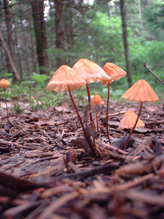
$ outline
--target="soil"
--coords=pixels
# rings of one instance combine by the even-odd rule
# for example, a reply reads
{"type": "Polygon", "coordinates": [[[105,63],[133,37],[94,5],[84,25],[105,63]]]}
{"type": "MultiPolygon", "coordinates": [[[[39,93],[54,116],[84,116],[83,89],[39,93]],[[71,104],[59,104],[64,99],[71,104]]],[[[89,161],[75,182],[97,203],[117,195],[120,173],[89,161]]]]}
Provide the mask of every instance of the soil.
{"type": "Polygon", "coordinates": [[[139,103],[128,101],[124,103],[116,102],[110,103],[109,110],[109,119],[108,121],[110,144],[106,134],[106,104],[94,110],[81,105],[78,106],[79,112],[83,120],[88,139],[85,138],[81,125],[74,109],[71,103],[64,102],[55,107],[50,107],[46,109],[39,109],[33,110],[26,105],[26,109],[22,112],[16,114],[8,107],[8,118],[6,115],[6,109],[1,108],[0,121],[1,119],[0,139],[0,218],[53,219],[103,219],[112,218],[110,219],[156,218],[160,219],[164,218],[164,106],[161,99],[161,103],[143,103],[140,119],[145,123],[145,127],[135,129],[132,135],[132,140],[125,151],[124,147],[129,131],[125,129],[121,130],[118,129],[119,123],[126,110],[131,109],[137,114],[139,109],[139,103]],[[98,132],[95,123],[96,113],[98,120],[98,132]],[[93,124],[91,124],[89,114],[92,112],[93,124]]]}

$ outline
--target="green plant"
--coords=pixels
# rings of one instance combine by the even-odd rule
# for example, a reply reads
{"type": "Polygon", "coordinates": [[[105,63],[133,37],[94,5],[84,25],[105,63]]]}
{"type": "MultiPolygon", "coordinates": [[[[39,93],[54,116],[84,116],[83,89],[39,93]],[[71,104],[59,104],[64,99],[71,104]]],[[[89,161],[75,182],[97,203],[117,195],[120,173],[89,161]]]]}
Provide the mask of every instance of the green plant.
{"type": "Polygon", "coordinates": [[[30,88],[34,85],[35,81],[31,81],[27,80],[26,81],[22,81],[21,84],[22,85],[26,86],[30,88]]]}
{"type": "Polygon", "coordinates": [[[48,78],[48,76],[44,74],[38,74],[34,72],[33,71],[33,75],[29,77],[32,79],[37,83],[40,83],[42,88],[43,87],[44,87],[45,80],[46,81],[48,78]]]}
{"type": "Polygon", "coordinates": [[[21,107],[18,102],[17,103],[12,109],[15,113],[16,114],[24,111],[25,110],[21,109],[21,107]]]}

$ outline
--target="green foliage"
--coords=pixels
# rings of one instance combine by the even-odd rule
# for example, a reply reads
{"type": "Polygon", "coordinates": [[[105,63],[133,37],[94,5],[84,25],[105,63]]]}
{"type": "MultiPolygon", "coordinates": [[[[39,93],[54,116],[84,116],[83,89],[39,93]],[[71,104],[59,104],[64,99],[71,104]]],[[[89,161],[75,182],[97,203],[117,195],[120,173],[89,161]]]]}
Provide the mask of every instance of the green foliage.
{"type": "Polygon", "coordinates": [[[17,103],[13,108],[12,106],[12,110],[13,110],[15,114],[17,114],[24,111],[25,110],[22,110],[19,104],[18,105],[18,101],[17,103]]]}
{"type": "MultiPolygon", "coordinates": [[[[32,109],[36,109],[40,108],[44,109],[51,106],[56,106],[58,102],[60,102],[64,96],[63,93],[61,93],[57,94],[57,93],[52,91],[48,91],[40,87],[41,86],[35,87],[33,87],[29,86],[24,80],[24,83],[16,84],[12,84],[10,88],[6,89],[5,95],[6,93],[6,98],[11,99],[13,99],[14,103],[14,107],[12,108],[15,113],[18,113],[23,111],[22,108],[19,103],[21,103],[22,99],[28,101],[31,108],[32,109]]],[[[0,91],[0,93],[3,97],[4,94],[3,91],[0,91]]]]}
{"type": "Polygon", "coordinates": [[[144,16],[145,21],[146,21],[145,25],[147,28],[149,35],[149,39],[158,40],[162,41],[163,39],[164,41],[164,2],[160,1],[156,1],[152,4],[148,5],[148,7],[146,7],[146,9],[143,14],[144,16]]]}
{"type": "Polygon", "coordinates": [[[36,82],[41,84],[42,88],[43,87],[46,80],[47,80],[48,76],[44,74],[38,74],[34,72],[33,71],[33,75],[29,77],[32,79],[36,82]]]}
{"type": "Polygon", "coordinates": [[[121,38],[122,37],[121,20],[119,17],[113,18],[110,19],[107,13],[103,13],[98,11],[94,15],[88,22],[87,27],[90,29],[88,34],[85,37],[83,32],[81,36],[84,40],[79,42],[79,38],[75,38],[75,43],[73,48],[74,50],[74,54],[76,51],[76,55],[77,59],[84,57],[90,59],[95,62],[102,66],[108,61],[113,62],[119,58],[120,63],[121,62],[125,59],[124,58],[123,46],[121,38]]]}
{"type": "MultiPolygon", "coordinates": [[[[126,70],[122,33],[122,23],[120,14],[119,1],[113,1],[101,0],[103,1],[94,0],[93,6],[85,1],[71,1],[64,1],[62,12],[63,18],[63,22],[64,50],[58,49],[55,44],[56,38],[55,24],[54,1],[49,2],[50,10],[48,15],[45,20],[46,24],[47,43],[48,47],[46,51],[48,53],[50,69],[52,75],[57,68],[57,58],[64,58],[66,64],[72,67],[75,62],[81,58],[88,58],[103,67],[106,62],[112,62],[126,70]],[[109,3],[111,7],[109,9],[109,3]]],[[[141,0],[141,18],[139,11],[139,0],[125,0],[127,22],[128,36],[133,83],[142,78],[146,79],[156,89],[157,93],[162,93],[163,87],[143,66],[146,61],[151,68],[163,81],[164,61],[164,10],[164,2],[161,0],[156,1],[148,0],[141,0]]],[[[24,94],[29,100],[32,108],[44,106],[53,105],[59,100],[55,98],[61,94],[56,94],[54,98],[47,98],[55,93],[45,91],[46,82],[49,78],[47,75],[34,73],[29,77],[27,72],[36,71],[37,65],[37,60],[31,60],[36,56],[35,51],[35,44],[34,37],[35,33],[31,25],[32,17],[29,11],[31,3],[27,2],[22,4],[16,4],[12,6],[13,13],[17,14],[13,23],[17,26],[17,30],[18,50],[20,59],[15,52],[15,60],[17,69],[21,63],[23,78],[29,79],[18,84],[13,85],[5,91],[8,97],[16,96],[19,100],[24,94]],[[27,69],[26,57],[28,57],[29,69],[27,69]],[[36,95],[36,99],[31,98],[32,95],[36,95]],[[20,19],[20,9],[23,12],[20,19]],[[26,46],[24,41],[23,34],[25,36],[26,46]],[[21,22],[20,22],[23,18],[23,27],[21,22]],[[36,88],[34,92],[34,84],[36,88]],[[28,40],[30,36],[33,37],[28,40]]],[[[120,97],[123,92],[127,89],[127,78],[125,77],[111,84],[111,98],[115,99],[120,97]]],[[[100,94],[105,97],[107,94],[107,88],[99,83],[89,85],[91,88],[91,94],[100,94]]],[[[86,100],[86,90],[83,88],[77,91],[80,99],[83,95],[86,100]]],[[[8,78],[11,83],[12,78],[12,73],[5,73],[3,77],[8,78]]],[[[5,26],[5,18],[2,17],[2,30],[6,35],[5,26]]],[[[0,56],[3,57],[0,51],[0,56]]]]}
{"type": "Polygon", "coordinates": [[[12,77],[12,73],[4,73],[3,76],[3,78],[8,78],[12,77]]]}
{"type": "MultiPolygon", "coordinates": [[[[147,77],[148,71],[143,67],[145,62],[147,62],[151,69],[154,69],[158,76],[158,72],[160,75],[161,73],[164,69],[164,64],[162,60],[164,56],[164,45],[162,41],[148,41],[143,43],[137,42],[133,43],[130,47],[130,51],[131,57],[130,57],[133,75],[133,79],[135,75],[147,77]]],[[[161,80],[163,77],[161,74],[162,77],[161,80]]]]}
{"type": "Polygon", "coordinates": [[[33,85],[34,85],[35,81],[25,80],[27,81],[23,81],[19,84],[24,85],[30,87],[33,85]]]}
{"type": "Polygon", "coordinates": [[[146,11],[144,13],[145,17],[147,20],[152,26],[153,23],[154,27],[154,28],[158,28],[158,27],[162,29],[164,29],[164,23],[163,19],[164,15],[164,3],[160,2],[156,2],[153,4],[148,6],[146,11]]]}
{"type": "Polygon", "coordinates": [[[63,94],[62,93],[58,94],[52,93],[54,92],[46,91],[45,92],[43,97],[43,95],[41,96],[36,97],[36,103],[33,101],[31,101],[31,104],[30,104],[33,109],[37,108],[41,108],[44,109],[51,106],[56,106],[59,101],[61,101],[61,100],[63,96],[63,94]]]}

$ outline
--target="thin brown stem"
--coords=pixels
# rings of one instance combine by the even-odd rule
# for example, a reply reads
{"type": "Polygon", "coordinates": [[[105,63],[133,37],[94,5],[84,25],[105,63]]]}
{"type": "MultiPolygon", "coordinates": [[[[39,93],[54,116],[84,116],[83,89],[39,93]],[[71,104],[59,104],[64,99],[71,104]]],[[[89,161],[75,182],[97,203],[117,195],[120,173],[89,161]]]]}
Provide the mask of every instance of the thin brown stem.
{"type": "Polygon", "coordinates": [[[108,89],[107,102],[106,116],[106,125],[107,137],[110,144],[111,144],[110,138],[109,135],[108,122],[108,115],[109,105],[110,91],[110,84],[108,81],[108,89]]]}
{"type": "MultiPolygon", "coordinates": [[[[91,101],[90,94],[89,86],[87,82],[86,81],[86,86],[88,97],[88,103],[92,102],[91,101]]],[[[90,117],[91,125],[93,125],[93,123],[92,114],[90,112],[90,117]]]]}
{"type": "Polygon", "coordinates": [[[91,101],[90,94],[89,86],[87,82],[86,81],[86,86],[88,97],[88,103],[92,102],[91,101]]]}
{"type": "Polygon", "coordinates": [[[151,73],[164,85],[164,82],[152,71],[149,67],[145,61],[144,66],[144,68],[145,66],[147,70],[151,73]]]}
{"type": "Polygon", "coordinates": [[[132,129],[131,130],[126,142],[124,148],[124,150],[126,150],[130,137],[132,134],[137,124],[141,111],[143,103],[142,101],[140,104],[140,106],[139,110],[136,121],[132,129]]]}
{"type": "Polygon", "coordinates": [[[79,113],[76,105],[73,98],[69,85],[67,85],[70,97],[75,109],[77,114],[82,127],[84,135],[89,146],[94,156],[96,157],[95,152],[91,146],[90,147],[90,143],[87,137],[87,135],[82,121],[81,117],[79,113]]]}
{"type": "Polygon", "coordinates": [[[97,131],[98,135],[99,133],[98,121],[97,112],[96,115],[96,121],[97,131]]]}
{"type": "Polygon", "coordinates": [[[4,94],[6,106],[7,119],[8,122],[8,113],[7,102],[6,97],[5,88],[3,88],[4,92],[4,94]]]}

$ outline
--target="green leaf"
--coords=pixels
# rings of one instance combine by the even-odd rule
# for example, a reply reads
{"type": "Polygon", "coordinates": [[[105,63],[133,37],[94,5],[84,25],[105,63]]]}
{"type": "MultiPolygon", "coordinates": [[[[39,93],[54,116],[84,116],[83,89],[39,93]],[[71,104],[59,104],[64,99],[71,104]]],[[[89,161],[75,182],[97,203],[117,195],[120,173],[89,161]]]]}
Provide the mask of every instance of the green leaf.
{"type": "Polygon", "coordinates": [[[34,72],[33,71],[33,75],[29,77],[32,78],[35,82],[43,84],[47,79],[48,78],[47,75],[43,74],[41,74],[41,75],[34,72]]]}

